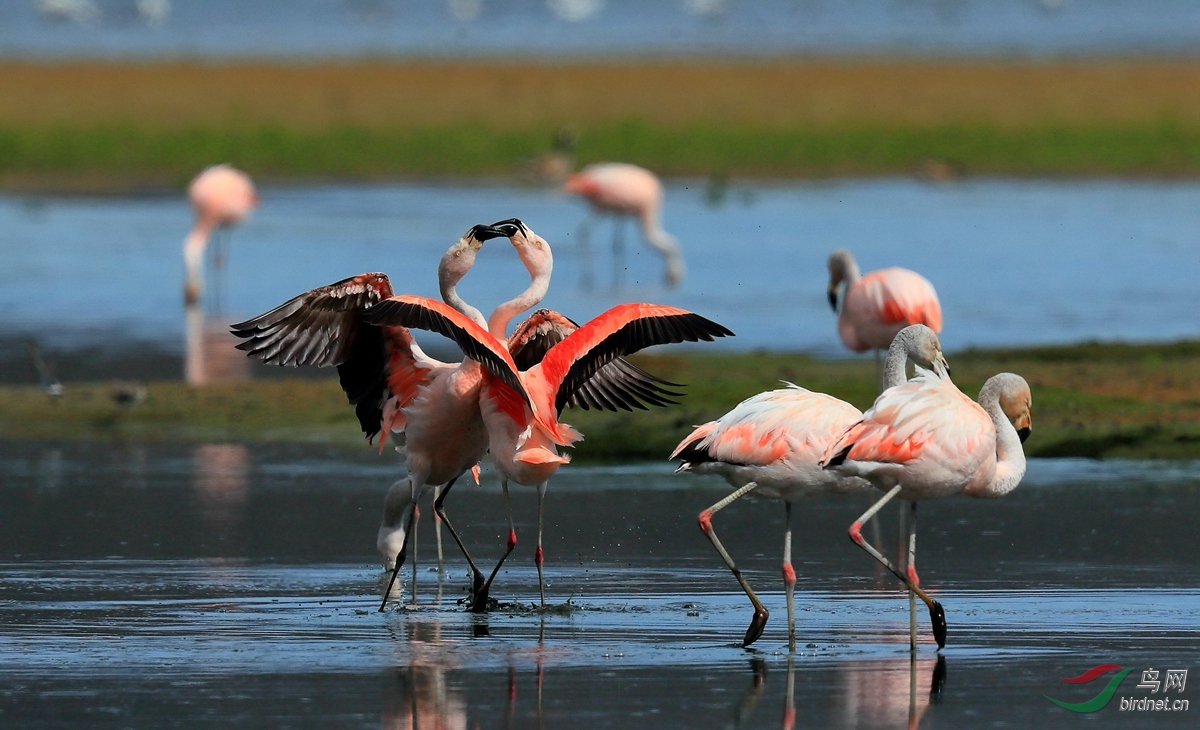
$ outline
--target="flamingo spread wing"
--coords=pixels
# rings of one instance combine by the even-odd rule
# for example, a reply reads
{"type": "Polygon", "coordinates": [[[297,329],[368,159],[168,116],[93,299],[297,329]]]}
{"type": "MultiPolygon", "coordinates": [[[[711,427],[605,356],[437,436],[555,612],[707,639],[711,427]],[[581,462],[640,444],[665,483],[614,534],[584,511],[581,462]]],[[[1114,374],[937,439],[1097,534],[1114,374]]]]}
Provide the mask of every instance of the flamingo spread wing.
{"type": "Polygon", "coordinates": [[[260,316],[231,326],[232,333],[246,340],[236,347],[264,363],[293,367],[302,365],[337,366],[342,388],[355,409],[363,431],[370,440],[381,431],[400,430],[404,425],[400,407],[411,401],[420,385],[427,382],[433,369],[447,365],[425,355],[413,341],[407,329],[393,326],[376,327],[365,321],[364,313],[372,306],[392,295],[393,291],[387,276],[381,273],[364,273],[302,294],[260,316]]]}
{"type": "Polygon", "coordinates": [[[717,337],[734,336],[731,331],[719,324],[692,312],[668,306],[638,303],[628,303],[613,307],[582,326],[548,351],[542,360],[533,370],[544,377],[552,395],[555,411],[560,412],[589,380],[604,366],[619,358],[650,346],[683,342],[710,341],[717,337]]]}
{"type": "Polygon", "coordinates": [[[365,320],[372,324],[410,327],[439,333],[453,340],[467,357],[480,363],[494,376],[514,390],[527,405],[533,406],[520,378],[519,371],[505,344],[500,342],[478,324],[443,302],[419,296],[403,295],[391,297],[371,307],[365,314],[365,320]]]}
{"type": "MultiPolygon", "coordinates": [[[[647,405],[664,406],[677,403],[669,398],[683,396],[660,386],[680,387],[680,385],[657,377],[637,367],[623,358],[618,358],[602,367],[571,396],[565,404],[569,407],[614,411],[621,410],[632,411],[634,407],[646,411],[647,405]]],[[[520,324],[509,338],[508,347],[515,363],[521,371],[526,371],[542,361],[548,351],[580,328],[575,322],[554,310],[542,309],[537,311],[520,324]]]]}

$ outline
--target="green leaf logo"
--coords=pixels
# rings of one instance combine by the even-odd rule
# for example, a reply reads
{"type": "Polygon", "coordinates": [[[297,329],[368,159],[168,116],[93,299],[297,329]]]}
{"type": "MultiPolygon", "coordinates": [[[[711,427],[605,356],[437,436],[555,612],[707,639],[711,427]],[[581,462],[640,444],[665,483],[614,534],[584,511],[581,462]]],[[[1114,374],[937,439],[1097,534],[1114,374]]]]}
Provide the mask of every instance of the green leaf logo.
{"type": "Polygon", "coordinates": [[[1119,666],[1114,664],[1105,664],[1094,667],[1078,677],[1062,679],[1066,682],[1075,684],[1089,682],[1114,669],[1121,670],[1112,678],[1104,689],[1092,699],[1079,703],[1068,703],[1043,695],[1047,699],[1059,706],[1070,711],[1081,713],[1088,713],[1098,711],[1110,702],[1121,682],[1133,669],[1123,669],[1119,666]]]}

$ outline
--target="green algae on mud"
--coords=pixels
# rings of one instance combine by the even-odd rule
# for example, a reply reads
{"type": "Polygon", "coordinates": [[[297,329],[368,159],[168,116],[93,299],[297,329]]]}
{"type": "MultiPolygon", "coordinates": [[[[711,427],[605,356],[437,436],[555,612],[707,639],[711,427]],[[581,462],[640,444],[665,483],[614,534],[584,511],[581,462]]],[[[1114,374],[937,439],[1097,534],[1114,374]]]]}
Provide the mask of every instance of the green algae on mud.
{"type": "MultiPolygon", "coordinates": [[[[965,392],[974,395],[987,377],[1003,370],[1022,374],[1033,390],[1033,435],[1026,444],[1027,455],[1049,457],[1200,458],[1200,341],[1158,345],[1099,344],[1021,349],[963,351],[950,357],[956,381],[965,392]]],[[[114,402],[112,383],[69,383],[62,398],[51,398],[35,387],[0,387],[0,438],[163,440],[193,442],[228,441],[318,442],[353,446],[362,442],[358,425],[334,378],[270,380],[193,389],[180,382],[151,382],[145,402],[129,409],[114,402]]],[[[875,396],[875,364],[870,359],[824,360],[801,354],[771,353],[688,354],[636,357],[637,364],[670,381],[688,384],[678,406],[619,414],[572,410],[562,416],[587,436],[572,452],[578,460],[663,460],[693,425],[718,417],[745,398],[786,381],[842,398],[865,409],[875,396]]]]}

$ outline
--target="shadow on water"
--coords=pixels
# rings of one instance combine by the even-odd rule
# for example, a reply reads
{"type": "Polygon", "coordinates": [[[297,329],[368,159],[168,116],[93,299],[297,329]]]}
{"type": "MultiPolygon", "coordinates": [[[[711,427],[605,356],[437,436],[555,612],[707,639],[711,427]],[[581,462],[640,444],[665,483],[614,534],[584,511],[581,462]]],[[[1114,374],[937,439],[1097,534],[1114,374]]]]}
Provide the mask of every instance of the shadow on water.
{"type": "MultiPolygon", "coordinates": [[[[377,614],[380,574],[373,544],[383,492],[400,467],[390,459],[326,446],[0,443],[0,725],[111,727],[189,725],[452,727],[867,727],[1060,726],[1070,718],[1043,694],[1074,700],[1084,692],[1060,682],[1104,662],[1133,668],[1188,666],[1200,638],[1200,538],[1191,527],[1200,505],[1196,465],[1031,461],[1030,482],[1001,501],[947,500],[929,505],[922,517],[923,580],[946,606],[951,635],[942,659],[936,654],[924,620],[915,662],[907,651],[907,601],[845,538],[845,528],[864,508],[860,499],[817,498],[799,504],[796,525],[798,651],[788,657],[778,550],[783,521],[775,503],[749,501],[721,512],[723,538],[772,614],[763,638],[748,652],[738,645],[750,613],[745,598],[695,526],[695,514],[728,490],[720,481],[672,478],[667,466],[564,467],[549,495],[545,540],[549,611],[536,611],[537,579],[528,538],[534,517],[533,495],[518,491],[514,503],[521,543],[492,590],[500,608],[478,617],[458,604],[468,588],[466,565],[449,549],[444,570],[432,575],[433,529],[422,529],[418,599],[377,614]]],[[[486,472],[483,485],[455,491],[451,514],[481,558],[499,556],[507,531],[499,488],[486,472]]],[[[1144,717],[1102,709],[1106,726],[1144,727],[1144,717]]]]}

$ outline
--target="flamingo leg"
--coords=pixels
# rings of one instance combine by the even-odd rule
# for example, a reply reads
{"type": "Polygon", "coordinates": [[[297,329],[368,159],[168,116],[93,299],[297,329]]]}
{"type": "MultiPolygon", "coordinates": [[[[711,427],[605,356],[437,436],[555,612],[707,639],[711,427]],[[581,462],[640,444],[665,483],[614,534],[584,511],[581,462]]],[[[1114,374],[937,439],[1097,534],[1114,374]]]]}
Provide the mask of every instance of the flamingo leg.
{"type": "Polygon", "coordinates": [[[482,588],[485,578],[476,565],[463,542],[445,513],[443,504],[457,478],[448,483],[435,500],[434,507],[435,514],[439,517],[440,523],[445,525],[451,536],[458,546],[466,559],[471,570],[473,578],[472,595],[476,594],[482,588]]]}
{"type": "Polygon", "coordinates": [[[761,636],[769,615],[768,611],[755,594],[729,554],[716,536],[711,522],[713,515],[758,486],[755,482],[750,482],[727,496],[699,514],[698,519],[699,525],[741,586],[754,607],[754,616],[743,640],[743,647],[747,647],[761,636]]]}
{"type": "MultiPolygon", "coordinates": [[[[441,519],[435,507],[432,517],[435,527],[435,531],[437,554],[437,568],[439,575],[442,574],[444,557],[442,538],[441,519]]],[[[441,486],[439,485],[434,487],[433,493],[434,503],[436,503],[441,491],[441,486]]]]}
{"type": "Polygon", "coordinates": [[[796,644],[795,637],[795,621],[794,594],[796,578],[791,559],[792,545],[792,502],[785,502],[785,523],[784,554],[782,568],[787,606],[789,652],[794,652],[796,644]]]}
{"type": "Polygon", "coordinates": [[[613,289],[619,289],[623,283],[624,266],[626,257],[625,246],[624,226],[625,218],[620,215],[613,215],[613,224],[612,254],[613,258],[613,289]]]}
{"type": "Polygon", "coordinates": [[[481,612],[486,610],[487,600],[491,585],[499,570],[515,548],[517,541],[508,488],[508,479],[503,479],[502,488],[510,530],[507,542],[507,549],[487,579],[480,591],[476,592],[469,609],[474,612],[481,612]]]}
{"type": "Polygon", "coordinates": [[[382,613],[385,609],[389,595],[404,562],[409,540],[411,536],[415,518],[415,504],[414,509],[409,513],[408,524],[408,528],[405,534],[405,538],[397,555],[394,568],[387,586],[383,594],[383,598],[378,611],[382,613]]]}
{"type": "Polygon", "coordinates": [[[417,600],[417,592],[418,562],[417,558],[418,550],[417,531],[419,524],[419,519],[420,513],[419,506],[415,500],[414,502],[409,534],[405,538],[411,542],[412,548],[412,584],[411,589],[412,603],[415,604],[417,600]]]}
{"type": "MultiPolygon", "coordinates": [[[[916,583],[896,567],[881,553],[862,537],[861,530],[864,523],[871,518],[902,490],[903,485],[896,485],[852,524],[849,530],[849,535],[853,542],[863,549],[891,572],[924,602],[929,610],[934,636],[940,649],[944,647],[946,635],[946,624],[944,610],[940,603],[934,600],[916,583]]],[[[915,578],[915,572],[910,566],[911,573],[915,578]]]]}
{"type": "Polygon", "coordinates": [[[535,564],[537,569],[539,581],[540,606],[545,609],[545,600],[543,571],[544,557],[542,544],[543,522],[543,507],[546,490],[548,483],[544,481],[538,485],[538,508],[537,545],[535,553],[535,564]]]}
{"type": "MultiPolygon", "coordinates": [[[[908,533],[908,548],[906,574],[912,584],[919,585],[919,579],[916,572],[915,565],[916,537],[916,502],[911,502],[910,507],[912,518],[908,533]]],[[[917,619],[916,614],[916,595],[910,588],[909,592],[910,634],[910,651],[916,652],[917,619]]]]}
{"type": "Polygon", "coordinates": [[[595,221],[595,214],[589,213],[577,230],[577,241],[576,246],[580,261],[580,288],[589,292],[594,286],[594,268],[590,242],[591,231],[595,221]]]}

